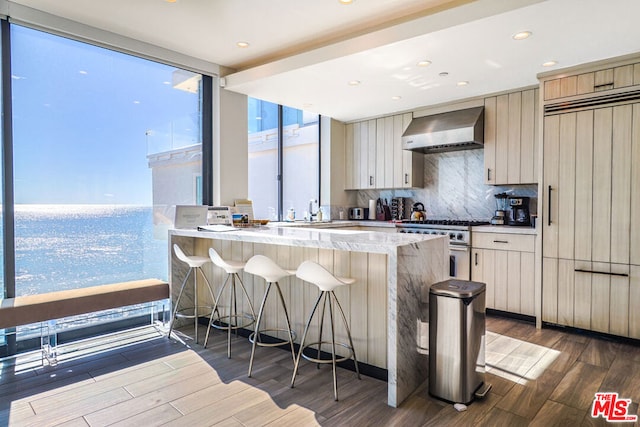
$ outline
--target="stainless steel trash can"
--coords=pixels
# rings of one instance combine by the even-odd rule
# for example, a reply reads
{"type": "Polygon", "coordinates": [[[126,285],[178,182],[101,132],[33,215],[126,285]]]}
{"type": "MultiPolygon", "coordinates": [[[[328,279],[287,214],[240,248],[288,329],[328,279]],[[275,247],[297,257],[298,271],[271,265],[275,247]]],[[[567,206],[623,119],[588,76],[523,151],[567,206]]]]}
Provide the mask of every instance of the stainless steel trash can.
{"type": "Polygon", "coordinates": [[[485,353],[485,293],[486,285],[483,283],[451,279],[431,286],[429,294],[429,393],[433,396],[450,402],[467,404],[472,401],[476,392],[483,386],[485,379],[484,357],[485,353]]]}

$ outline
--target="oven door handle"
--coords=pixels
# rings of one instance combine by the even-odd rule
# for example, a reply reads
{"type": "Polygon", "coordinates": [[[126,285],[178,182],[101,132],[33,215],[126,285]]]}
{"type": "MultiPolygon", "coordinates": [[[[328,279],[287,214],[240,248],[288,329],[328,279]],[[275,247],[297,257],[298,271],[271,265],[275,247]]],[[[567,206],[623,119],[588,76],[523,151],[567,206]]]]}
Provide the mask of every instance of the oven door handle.
{"type": "Polygon", "coordinates": [[[453,251],[467,252],[469,251],[469,247],[467,246],[449,246],[449,249],[453,251]]]}

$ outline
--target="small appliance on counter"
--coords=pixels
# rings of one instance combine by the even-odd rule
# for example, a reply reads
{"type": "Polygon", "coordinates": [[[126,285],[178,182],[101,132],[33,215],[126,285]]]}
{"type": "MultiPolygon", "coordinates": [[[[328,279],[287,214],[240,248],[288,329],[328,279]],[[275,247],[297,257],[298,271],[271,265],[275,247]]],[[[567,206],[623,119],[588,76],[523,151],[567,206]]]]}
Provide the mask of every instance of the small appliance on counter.
{"type": "Polygon", "coordinates": [[[401,220],[405,219],[404,206],[404,198],[391,198],[391,220],[401,220]]]}
{"type": "Polygon", "coordinates": [[[378,198],[376,204],[376,220],[381,221],[386,221],[391,220],[391,211],[387,199],[378,198]]]}
{"type": "Polygon", "coordinates": [[[530,217],[529,205],[530,197],[525,197],[512,196],[508,198],[509,202],[509,206],[508,225],[513,226],[531,226],[530,217]]]}
{"type": "Polygon", "coordinates": [[[506,225],[507,221],[508,197],[506,193],[495,194],[496,202],[496,210],[494,213],[494,215],[490,221],[492,225],[506,225]]]}
{"type": "Polygon", "coordinates": [[[426,219],[425,210],[423,203],[419,202],[417,202],[412,205],[411,221],[422,221],[426,219]]]}
{"type": "Polygon", "coordinates": [[[365,209],[363,208],[358,207],[348,208],[348,219],[355,220],[362,220],[366,219],[365,214],[365,209]]]}

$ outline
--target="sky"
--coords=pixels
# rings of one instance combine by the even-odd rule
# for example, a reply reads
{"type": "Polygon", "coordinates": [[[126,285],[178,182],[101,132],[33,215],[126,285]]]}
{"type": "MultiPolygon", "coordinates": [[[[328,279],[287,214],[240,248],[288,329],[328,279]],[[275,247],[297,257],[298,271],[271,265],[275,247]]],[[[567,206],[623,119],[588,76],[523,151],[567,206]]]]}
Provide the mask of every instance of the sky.
{"type": "Polygon", "coordinates": [[[15,204],[115,204],[152,205],[151,171],[147,162],[148,145],[170,149],[170,129],[174,130],[174,149],[176,140],[199,143],[199,95],[172,88],[171,81],[175,68],[18,26],[11,26],[15,204]]]}

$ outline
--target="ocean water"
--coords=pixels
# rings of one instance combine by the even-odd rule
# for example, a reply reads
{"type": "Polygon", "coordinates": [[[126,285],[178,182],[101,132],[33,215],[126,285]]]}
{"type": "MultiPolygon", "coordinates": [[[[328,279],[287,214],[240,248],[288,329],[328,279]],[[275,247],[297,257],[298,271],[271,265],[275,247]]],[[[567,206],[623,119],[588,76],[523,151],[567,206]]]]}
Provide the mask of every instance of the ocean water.
{"type": "Polygon", "coordinates": [[[16,279],[16,292],[17,296],[148,278],[168,279],[167,257],[167,241],[154,238],[153,212],[152,207],[92,205],[17,205],[15,209],[16,279]]]}

